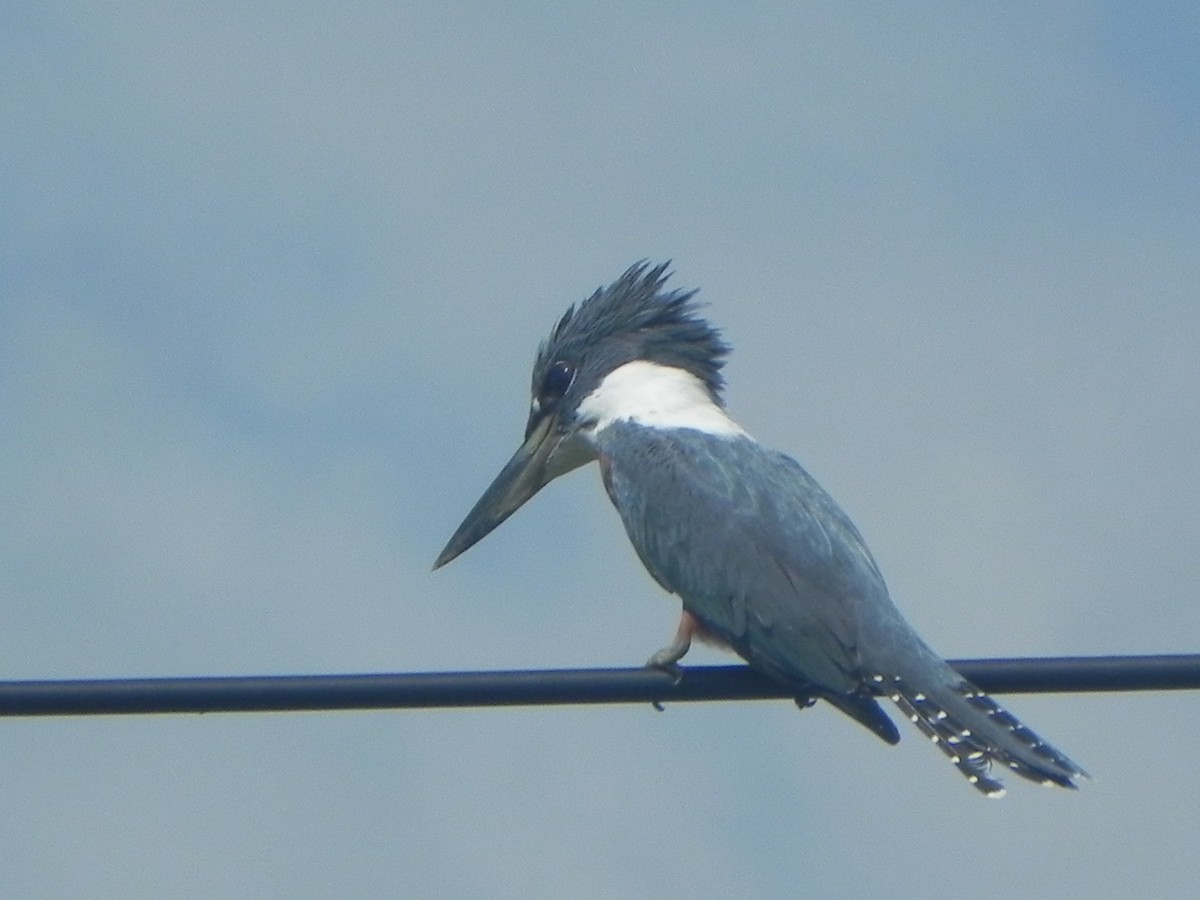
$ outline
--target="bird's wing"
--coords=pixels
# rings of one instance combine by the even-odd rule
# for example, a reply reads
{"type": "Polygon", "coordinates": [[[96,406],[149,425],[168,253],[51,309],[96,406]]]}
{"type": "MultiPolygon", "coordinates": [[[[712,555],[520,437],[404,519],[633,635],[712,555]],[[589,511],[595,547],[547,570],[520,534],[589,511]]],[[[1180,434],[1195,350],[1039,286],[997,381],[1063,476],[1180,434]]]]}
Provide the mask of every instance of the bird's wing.
{"type": "Polygon", "coordinates": [[[860,536],[843,512],[798,463],[747,438],[728,439],[688,431],[666,432],[629,426],[608,437],[601,448],[601,462],[609,494],[642,561],[661,584],[681,597],[685,607],[755,666],[786,680],[804,680],[838,695],[857,691],[863,682],[859,655],[860,605],[883,603],[890,607],[883,581],[860,536]]]}

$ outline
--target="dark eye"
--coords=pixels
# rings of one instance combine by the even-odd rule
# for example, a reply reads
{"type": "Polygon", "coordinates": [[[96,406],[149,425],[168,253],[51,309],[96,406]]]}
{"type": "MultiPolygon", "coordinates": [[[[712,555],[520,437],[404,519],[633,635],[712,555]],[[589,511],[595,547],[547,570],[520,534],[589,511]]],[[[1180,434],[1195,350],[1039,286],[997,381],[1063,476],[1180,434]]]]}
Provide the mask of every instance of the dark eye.
{"type": "Polygon", "coordinates": [[[574,367],[563,361],[556,361],[549,368],[543,378],[538,395],[539,404],[544,408],[555,404],[563,397],[572,384],[575,374],[574,367]]]}

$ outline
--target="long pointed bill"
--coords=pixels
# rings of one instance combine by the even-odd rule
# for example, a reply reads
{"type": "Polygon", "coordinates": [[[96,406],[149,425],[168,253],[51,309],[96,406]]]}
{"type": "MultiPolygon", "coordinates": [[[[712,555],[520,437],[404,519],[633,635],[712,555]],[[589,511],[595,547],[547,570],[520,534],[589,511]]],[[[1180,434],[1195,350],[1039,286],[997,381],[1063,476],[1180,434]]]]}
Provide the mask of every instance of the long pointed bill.
{"type": "Polygon", "coordinates": [[[546,416],[534,429],[485,492],[451,538],[434,563],[435,570],[452,560],[489,534],[560,472],[551,472],[547,463],[563,438],[555,429],[555,416],[546,416]]]}

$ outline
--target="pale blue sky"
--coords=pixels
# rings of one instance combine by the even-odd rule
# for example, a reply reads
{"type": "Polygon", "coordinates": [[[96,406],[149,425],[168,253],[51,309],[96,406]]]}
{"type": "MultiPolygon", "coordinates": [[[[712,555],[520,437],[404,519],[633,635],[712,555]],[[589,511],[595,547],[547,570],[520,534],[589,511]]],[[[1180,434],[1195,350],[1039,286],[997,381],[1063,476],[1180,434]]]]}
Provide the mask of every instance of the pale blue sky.
{"type": "MultiPolygon", "coordinates": [[[[437,574],[428,569],[443,543],[521,437],[533,351],[563,309],[640,258],[673,258],[678,287],[696,287],[731,344],[729,408],[752,433],[804,461],[858,521],[908,617],[949,657],[1198,651],[1200,539],[1200,16],[1187,5],[1086,5],[530,4],[504,14],[489,4],[8,4],[0,12],[0,297],[0,679],[638,665],[670,635],[678,606],[643,573],[590,469],[556,483],[478,547],[437,574]]],[[[499,897],[1003,897],[1190,896],[1200,876],[1191,758],[1200,739],[1200,699],[1190,695],[1010,697],[1007,704],[1097,776],[1076,795],[1014,784],[1003,802],[983,801],[913,729],[891,749],[823,706],[802,714],[786,703],[624,708],[2,721],[0,725],[0,871],[10,896],[499,897]]]]}

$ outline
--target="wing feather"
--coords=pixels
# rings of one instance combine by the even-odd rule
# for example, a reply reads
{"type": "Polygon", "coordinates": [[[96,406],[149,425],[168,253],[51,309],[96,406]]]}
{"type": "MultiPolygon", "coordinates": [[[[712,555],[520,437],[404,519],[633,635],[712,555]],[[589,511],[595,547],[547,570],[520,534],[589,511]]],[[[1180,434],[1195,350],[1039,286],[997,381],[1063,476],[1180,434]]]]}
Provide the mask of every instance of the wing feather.
{"type": "Polygon", "coordinates": [[[865,591],[887,597],[881,576],[862,539],[842,511],[798,463],[747,438],[728,439],[689,431],[664,431],[624,423],[606,430],[599,443],[607,490],[642,561],[662,587],[680,596],[686,608],[754,665],[783,679],[803,680],[840,695],[860,690],[863,680],[859,656],[859,606],[865,591]]]}

